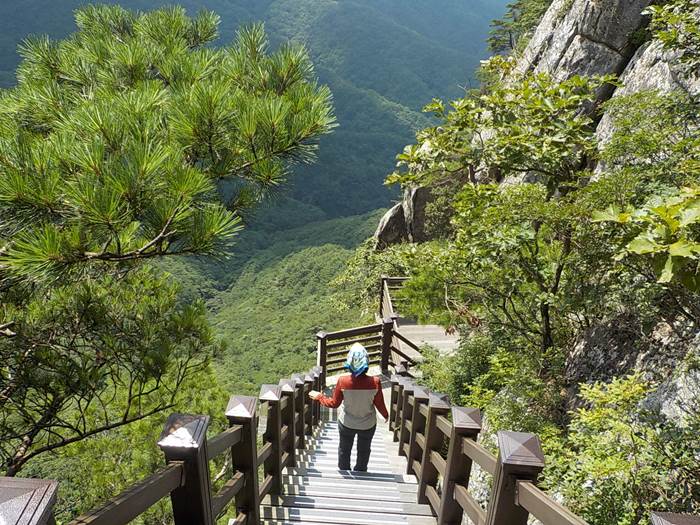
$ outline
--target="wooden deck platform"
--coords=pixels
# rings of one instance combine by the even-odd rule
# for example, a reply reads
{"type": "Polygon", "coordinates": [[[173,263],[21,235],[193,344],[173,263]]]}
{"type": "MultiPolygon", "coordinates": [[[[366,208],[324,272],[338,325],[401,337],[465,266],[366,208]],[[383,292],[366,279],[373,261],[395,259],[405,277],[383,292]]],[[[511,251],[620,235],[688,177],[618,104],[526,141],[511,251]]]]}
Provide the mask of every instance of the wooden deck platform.
{"type": "Polygon", "coordinates": [[[305,451],[300,455],[297,467],[286,469],[283,480],[283,490],[281,496],[269,496],[264,499],[261,511],[263,523],[270,525],[313,525],[320,524],[357,525],[434,525],[436,521],[428,505],[417,504],[417,480],[413,475],[406,475],[406,461],[397,455],[387,423],[379,423],[374,437],[368,473],[337,470],[338,431],[333,411],[329,411],[330,419],[322,425],[305,451]]]}
{"type": "MultiPolygon", "coordinates": [[[[417,324],[413,321],[406,319],[401,319],[398,328],[399,333],[419,346],[429,345],[435,348],[443,355],[449,355],[455,351],[459,343],[459,333],[448,334],[442,326],[432,325],[417,324]]],[[[420,358],[420,354],[407,346],[401,347],[410,357],[420,358]]]]}

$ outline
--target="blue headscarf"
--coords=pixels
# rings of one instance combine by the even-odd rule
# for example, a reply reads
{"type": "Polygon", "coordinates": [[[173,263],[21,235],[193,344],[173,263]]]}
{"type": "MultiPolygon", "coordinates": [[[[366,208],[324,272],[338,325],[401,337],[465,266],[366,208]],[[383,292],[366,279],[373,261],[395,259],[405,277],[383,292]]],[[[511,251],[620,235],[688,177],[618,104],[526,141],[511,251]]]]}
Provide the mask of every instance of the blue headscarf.
{"type": "Polygon", "coordinates": [[[369,365],[369,358],[368,353],[364,346],[358,343],[353,344],[348,353],[344,367],[349,370],[353,377],[356,377],[368,371],[369,365]]]}

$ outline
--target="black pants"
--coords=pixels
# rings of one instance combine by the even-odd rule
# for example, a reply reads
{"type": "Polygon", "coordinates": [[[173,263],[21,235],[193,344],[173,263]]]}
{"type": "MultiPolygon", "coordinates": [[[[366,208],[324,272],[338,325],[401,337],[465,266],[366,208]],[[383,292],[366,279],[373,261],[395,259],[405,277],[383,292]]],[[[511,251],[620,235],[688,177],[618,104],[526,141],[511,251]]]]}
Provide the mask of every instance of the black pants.
{"type": "Polygon", "coordinates": [[[367,430],[358,430],[343,426],[339,421],[338,423],[339,434],[338,467],[341,470],[350,470],[351,453],[356,435],[357,435],[357,459],[356,464],[353,470],[356,471],[366,472],[371,452],[371,443],[377,426],[367,430]]]}

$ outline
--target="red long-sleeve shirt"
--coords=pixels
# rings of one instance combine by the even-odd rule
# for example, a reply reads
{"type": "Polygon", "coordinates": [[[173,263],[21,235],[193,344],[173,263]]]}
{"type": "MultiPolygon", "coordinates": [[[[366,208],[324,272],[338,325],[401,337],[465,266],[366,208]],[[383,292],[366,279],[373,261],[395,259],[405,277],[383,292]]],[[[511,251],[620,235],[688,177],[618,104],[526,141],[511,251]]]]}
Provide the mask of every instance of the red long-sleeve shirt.
{"type": "Polygon", "coordinates": [[[321,405],[331,408],[341,408],[338,419],[344,426],[358,430],[366,430],[373,427],[376,423],[376,416],[375,407],[385,419],[389,417],[385,404],[381,384],[381,378],[374,376],[361,375],[357,377],[347,374],[339,378],[332,397],[322,396],[316,399],[321,405]]]}

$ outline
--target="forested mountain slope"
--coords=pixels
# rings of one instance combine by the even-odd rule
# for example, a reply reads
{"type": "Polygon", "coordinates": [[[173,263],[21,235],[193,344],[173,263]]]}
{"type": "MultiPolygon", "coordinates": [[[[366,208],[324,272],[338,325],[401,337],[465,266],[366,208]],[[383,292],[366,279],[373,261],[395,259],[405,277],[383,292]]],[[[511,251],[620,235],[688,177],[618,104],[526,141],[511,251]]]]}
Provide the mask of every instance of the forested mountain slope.
{"type": "MultiPolygon", "coordinates": [[[[402,1],[338,0],[184,0],[179,2],[135,0],[109,1],[130,9],[152,9],[161,5],[180,4],[192,14],[203,8],[215,11],[222,19],[220,44],[227,44],[240,24],[260,20],[265,22],[273,45],[285,40],[301,41],[307,45],[321,82],[329,85],[334,94],[339,127],[334,134],[323,139],[319,162],[312,166],[302,168],[292,191],[293,198],[319,207],[331,216],[343,216],[366,212],[387,205],[391,195],[380,183],[393,164],[393,154],[410,140],[415,130],[425,125],[426,120],[419,110],[434,96],[454,97],[473,81],[473,73],[480,59],[486,55],[486,40],[490,21],[502,14],[506,0],[446,0],[436,3],[420,0],[402,1]]],[[[74,30],[73,9],[89,2],[82,0],[66,0],[59,2],[48,0],[8,0],[0,4],[0,79],[4,85],[11,85],[19,58],[15,48],[28,34],[48,34],[54,37],[64,36],[74,30]]]]}
{"type": "MultiPolygon", "coordinates": [[[[167,261],[163,266],[176,276],[187,302],[200,296],[209,302],[221,334],[225,334],[230,350],[223,354],[228,365],[234,361],[225,356],[239,356],[247,364],[247,358],[241,356],[254,348],[254,342],[245,335],[259,321],[265,321],[276,303],[288,292],[280,287],[268,289],[266,302],[253,299],[261,290],[258,280],[282,269],[290,274],[290,284],[308,271],[302,261],[330,278],[341,271],[354,245],[372,232],[373,224],[362,216],[324,224],[325,220],[363,214],[388,206],[396,193],[382,185],[383,178],[393,168],[394,156],[429,119],[419,110],[434,96],[455,97],[473,82],[474,69],[485,55],[490,20],[502,15],[506,0],[443,0],[437,5],[429,1],[373,0],[185,0],[177,2],[193,14],[205,7],[221,15],[219,46],[229,43],[240,24],[264,20],[273,48],[287,40],[303,42],[308,48],[320,81],[332,89],[338,126],[332,134],[322,138],[316,163],[296,166],[293,182],[283,188],[252,217],[229,258],[214,261],[189,259],[167,261]],[[324,250],[331,256],[321,257],[318,250],[324,250]]],[[[66,35],[74,29],[73,10],[86,1],[12,0],[0,4],[0,67],[3,83],[10,86],[19,57],[15,46],[29,34],[66,35]]],[[[317,306],[313,315],[303,316],[304,324],[293,322],[295,330],[279,332],[264,343],[291,357],[297,347],[312,344],[311,336],[319,326],[334,322],[328,312],[317,306]]],[[[150,9],[173,2],[136,0],[108,1],[132,9],[150,9]]],[[[293,318],[309,298],[304,291],[285,307],[293,318]]],[[[256,381],[271,363],[263,361],[261,374],[254,375],[256,381]]]]}

